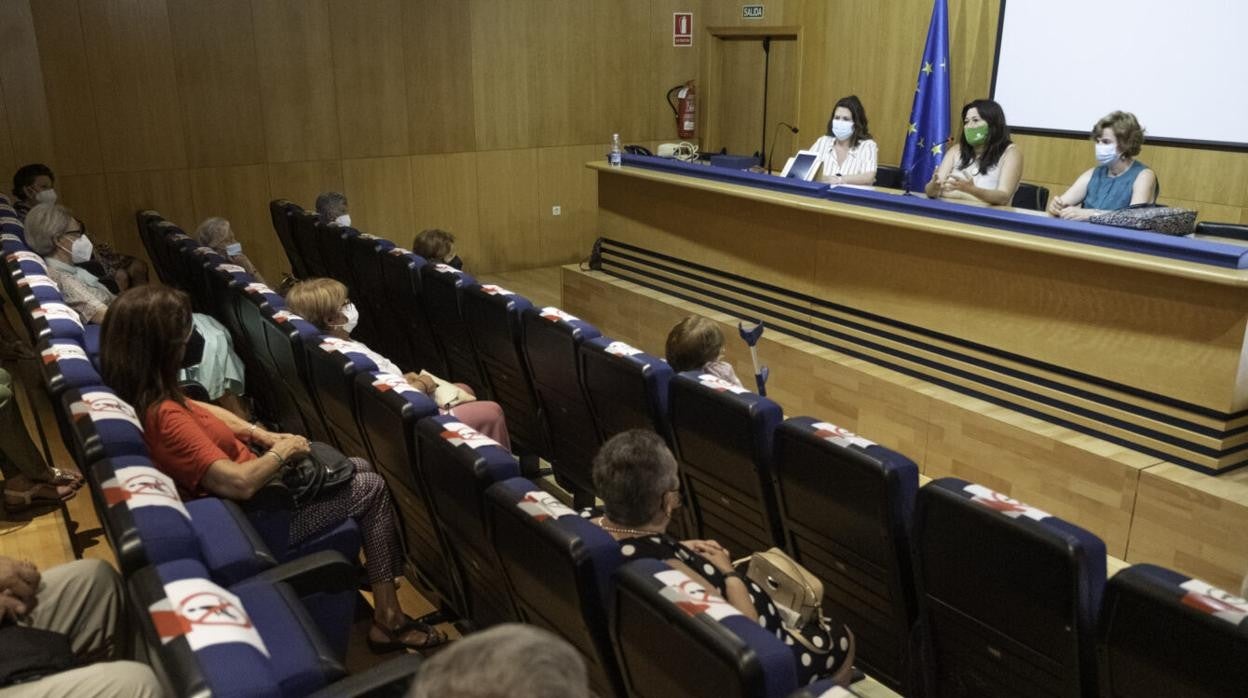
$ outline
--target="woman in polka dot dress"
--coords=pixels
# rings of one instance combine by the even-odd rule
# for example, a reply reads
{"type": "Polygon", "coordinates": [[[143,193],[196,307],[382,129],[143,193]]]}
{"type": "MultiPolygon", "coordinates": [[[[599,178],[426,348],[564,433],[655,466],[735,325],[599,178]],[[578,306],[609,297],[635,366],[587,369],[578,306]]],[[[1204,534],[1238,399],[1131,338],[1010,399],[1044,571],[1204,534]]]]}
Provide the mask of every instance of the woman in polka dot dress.
{"type": "Polygon", "coordinates": [[[620,542],[622,555],[630,559],[658,559],[683,572],[695,582],[715,591],[743,614],[753,618],[787,644],[794,653],[799,683],[804,684],[827,677],[847,685],[852,674],[854,639],[848,628],[825,617],[822,622],[812,621],[799,631],[805,643],[798,641],[784,628],[779,610],[765,592],[732,566],[730,552],[712,540],[679,541],[665,533],[674,509],[680,505],[679,482],[676,461],[660,437],[650,431],[632,430],[615,436],[602,447],[594,460],[593,477],[596,491],[604,503],[601,517],[595,517],[591,511],[584,514],[620,542]]]}

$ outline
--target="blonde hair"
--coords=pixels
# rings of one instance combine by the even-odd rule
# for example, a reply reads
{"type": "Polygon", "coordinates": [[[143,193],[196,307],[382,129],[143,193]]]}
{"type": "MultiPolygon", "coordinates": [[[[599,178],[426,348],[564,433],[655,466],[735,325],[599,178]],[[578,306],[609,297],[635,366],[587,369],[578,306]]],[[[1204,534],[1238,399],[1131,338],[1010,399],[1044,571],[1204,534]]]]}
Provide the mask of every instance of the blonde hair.
{"type": "Polygon", "coordinates": [[[716,323],[704,317],[698,316],[688,316],[680,321],[670,332],[666,341],[665,351],[667,360],[674,371],[680,372],[700,369],[709,363],[718,359],[724,347],[724,336],[716,323]]]}
{"type": "Polygon", "coordinates": [[[31,208],[25,217],[25,234],[27,243],[33,251],[42,256],[50,256],[55,250],[57,241],[69,228],[74,219],[72,212],[66,207],[55,204],[43,203],[31,208]]]}
{"type": "Polygon", "coordinates": [[[291,287],[286,297],[287,307],[324,332],[330,330],[330,322],[348,300],[348,291],[346,286],[336,280],[328,278],[311,278],[297,283],[291,287]]]}
{"type": "Polygon", "coordinates": [[[222,217],[210,217],[201,222],[196,231],[196,237],[202,246],[206,246],[221,252],[234,237],[229,221],[222,217]]]}
{"type": "Polygon", "coordinates": [[[1133,113],[1119,111],[1114,111],[1099,120],[1092,131],[1092,136],[1094,140],[1100,137],[1104,129],[1108,128],[1112,130],[1122,154],[1128,157],[1138,156],[1144,142],[1145,131],[1133,113]]]}

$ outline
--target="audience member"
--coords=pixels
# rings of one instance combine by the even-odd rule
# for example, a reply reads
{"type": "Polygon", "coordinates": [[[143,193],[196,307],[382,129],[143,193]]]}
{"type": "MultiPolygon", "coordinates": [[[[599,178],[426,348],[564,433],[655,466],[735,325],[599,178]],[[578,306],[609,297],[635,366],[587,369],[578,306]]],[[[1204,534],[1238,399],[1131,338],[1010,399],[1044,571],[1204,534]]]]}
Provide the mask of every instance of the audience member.
{"type": "MultiPolygon", "coordinates": [[[[963,128],[958,141],[946,154],[924,190],[928,197],[967,201],[978,201],[992,205],[1005,206],[1011,203],[1021,178],[1023,159],[1020,149],[1012,142],[1003,109],[994,100],[979,99],[966,104],[962,110],[963,128]]],[[[927,144],[933,148],[941,148],[944,144],[927,144]]]]}
{"type": "Polygon", "coordinates": [[[458,390],[452,389],[450,384],[427,372],[405,373],[387,358],[371,350],[367,345],[351,339],[350,335],[358,321],[358,312],[349,298],[346,286],[335,280],[326,278],[315,278],[302,281],[293,286],[286,297],[288,308],[328,335],[326,339],[340,351],[357,353],[367,356],[382,372],[404,377],[410,385],[434,399],[444,413],[452,414],[465,424],[496,441],[504,447],[510,449],[509,433],[501,407],[495,401],[476,401],[469,386],[454,383],[458,390]],[[455,398],[453,403],[443,396],[455,398]],[[470,401],[460,402],[466,396],[470,401]]]}
{"type": "Polygon", "coordinates": [[[717,323],[700,316],[688,316],[674,326],[667,337],[665,351],[667,361],[674,371],[679,372],[699,370],[709,373],[738,386],[743,386],[730,363],[725,360],[725,339],[717,323]]]}
{"type": "Polygon", "coordinates": [[[0,471],[4,478],[3,492],[4,506],[10,512],[16,512],[35,504],[49,503],[58,504],[73,497],[82,480],[79,475],[47,465],[40,451],[31,440],[12,390],[12,378],[6,370],[0,368],[0,471]]]}
{"type": "Polygon", "coordinates": [[[823,161],[817,181],[840,184],[870,185],[874,183],[878,162],[878,147],[868,129],[868,122],[864,106],[855,94],[837,100],[828,122],[826,135],[822,136],[811,146],[811,150],[821,154],[823,161]]]}
{"type": "Polygon", "coordinates": [[[545,630],[530,625],[504,624],[468,636],[422,664],[407,698],[587,698],[591,697],[584,661],[579,652],[564,640],[545,630]]]}
{"type": "Polygon", "coordinates": [[[21,167],[14,173],[12,193],[14,198],[13,205],[18,217],[24,219],[29,210],[38,204],[43,203],[53,204],[57,202],[58,196],[54,188],[55,180],[53,171],[46,165],[39,163],[32,163],[21,167]]]}
{"type": "MultiPolygon", "coordinates": [[[[655,433],[644,430],[630,430],[614,436],[601,447],[593,462],[593,480],[596,491],[603,502],[602,516],[591,520],[621,543],[621,551],[626,559],[650,558],[662,560],[708,590],[712,590],[743,614],[779,636],[787,629],[778,608],[764,591],[733,566],[731,553],[714,540],[677,540],[666,533],[674,511],[681,503],[677,463],[661,438],[655,433]]],[[[790,629],[801,634],[811,646],[828,649],[826,654],[814,654],[800,643],[791,643],[800,685],[817,678],[832,678],[846,684],[852,673],[854,639],[848,628],[826,618],[823,624],[812,621],[804,627],[790,629]]]]}
{"type": "Polygon", "coordinates": [[[230,222],[226,219],[221,217],[210,217],[201,222],[196,232],[196,238],[201,245],[211,248],[234,264],[240,266],[260,283],[266,283],[250,259],[242,251],[242,246],[234,236],[230,222]]]}
{"type": "MultiPolygon", "coordinates": [[[[192,326],[190,301],[185,293],[164,287],[142,287],[119,296],[102,327],[101,354],[104,381],[134,407],[143,424],[145,440],[153,462],[177,483],[184,498],[211,496],[246,502],[289,461],[309,454],[309,441],[303,436],[270,432],[218,407],[186,398],[175,379],[192,326]],[[266,450],[257,457],[248,445],[266,450]]],[[[363,458],[350,458],[356,471],[349,484],[325,492],[296,511],[289,531],[292,546],[351,517],[357,520],[363,536],[367,572],[374,596],[375,612],[367,641],[378,652],[402,648],[427,649],[447,642],[444,634],[405,615],[399,605],[394,579],[402,573],[394,510],[383,480],[363,458]]]]}
{"type": "MultiPolygon", "coordinates": [[[[0,688],[0,695],[6,698],[83,695],[125,698],[164,696],[164,690],[149,666],[133,661],[118,661],[128,646],[128,636],[125,630],[124,589],[121,578],[109,565],[99,560],[79,560],[51,568],[42,573],[32,564],[0,555],[0,634],[17,630],[14,626],[46,631],[65,636],[72,654],[66,661],[72,668],[37,676],[0,688]]],[[[3,647],[6,663],[20,664],[23,644],[13,641],[3,647]]],[[[48,657],[30,657],[47,663],[48,657]]]]}
{"type": "Polygon", "coordinates": [[[463,262],[454,250],[455,242],[455,236],[447,231],[435,228],[423,230],[415,236],[412,245],[412,252],[423,257],[427,260],[434,263],[445,263],[459,270],[463,270],[463,262]]]}
{"type": "Polygon", "coordinates": [[[351,218],[348,211],[348,201],[344,194],[337,192],[326,192],[318,196],[315,202],[315,206],[319,221],[323,225],[335,225],[341,227],[351,227],[351,218]]]}
{"type": "MultiPolygon", "coordinates": [[[[90,258],[92,243],[79,223],[66,208],[53,204],[39,204],[27,216],[28,242],[33,251],[45,257],[51,278],[56,282],[66,303],[87,322],[102,324],[116,296],[88,271],[74,264],[79,261],[90,258]]],[[[239,415],[247,415],[247,409],[239,397],[244,393],[244,366],[232,348],[232,338],[222,324],[210,316],[196,313],[194,317],[194,328],[203,340],[203,352],[199,362],[185,370],[184,376],[201,384],[211,398],[239,415]]]]}
{"type": "Polygon", "coordinates": [[[1136,159],[1144,142],[1145,133],[1134,114],[1115,110],[1099,120],[1092,130],[1097,165],[1081,174],[1066,192],[1051,199],[1048,208],[1049,214],[1070,220],[1086,220],[1107,211],[1125,208],[1131,205],[1153,203],[1159,193],[1159,183],[1154,171],[1136,159]]]}

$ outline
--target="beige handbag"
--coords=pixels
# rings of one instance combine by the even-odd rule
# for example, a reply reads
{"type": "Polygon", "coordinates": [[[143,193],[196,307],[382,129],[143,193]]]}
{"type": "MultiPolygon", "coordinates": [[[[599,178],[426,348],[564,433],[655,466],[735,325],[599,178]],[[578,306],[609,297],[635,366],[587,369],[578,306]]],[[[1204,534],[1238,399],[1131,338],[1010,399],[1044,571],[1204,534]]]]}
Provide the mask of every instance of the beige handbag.
{"type": "Polygon", "coordinates": [[[820,620],[823,583],[779,548],[774,547],[766,551],[750,556],[746,577],[767,593],[773,603],[782,608],[786,628],[802,628],[812,620],[820,620]]]}

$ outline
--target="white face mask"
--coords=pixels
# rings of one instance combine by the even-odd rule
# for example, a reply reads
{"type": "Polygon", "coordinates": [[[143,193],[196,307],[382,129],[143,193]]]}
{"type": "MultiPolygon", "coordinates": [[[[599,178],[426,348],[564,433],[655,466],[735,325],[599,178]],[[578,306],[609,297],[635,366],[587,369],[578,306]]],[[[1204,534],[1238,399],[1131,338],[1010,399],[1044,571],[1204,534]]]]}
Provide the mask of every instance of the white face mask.
{"type": "Polygon", "coordinates": [[[852,136],[854,129],[854,125],[852,121],[834,120],[832,126],[833,135],[838,140],[847,140],[852,136]]]}
{"type": "Polygon", "coordinates": [[[334,222],[337,226],[342,227],[351,227],[351,218],[349,214],[343,214],[335,219],[334,222]]]}
{"type": "Polygon", "coordinates": [[[35,199],[38,204],[55,204],[57,200],[57,194],[55,190],[51,188],[36,192],[35,199]]]}
{"type": "Polygon", "coordinates": [[[90,240],[87,235],[83,234],[71,244],[69,251],[73,263],[78,264],[85,263],[91,259],[93,252],[93,244],[90,240]]]}
{"type": "Polygon", "coordinates": [[[359,316],[358,311],[353,303],[349,303],[341,310],[345,318],[345,323],[335,326],[341,329],[349,335],[358,325],[359,316]]]}
{"type": "Polygon", "coordinates": [[[1119,158],[1116,145],[1097,142],[1095,145],[1095,157],[1098,163],[1102,165],[1107,165],[1112,163],[1119,158]]]}
{"type": "Polygon", "coordinates": [[[241,243],[235,243],[225,246],[225,255],[232,257],[240,255],[242,251],[242,247],[241,243]]]}

